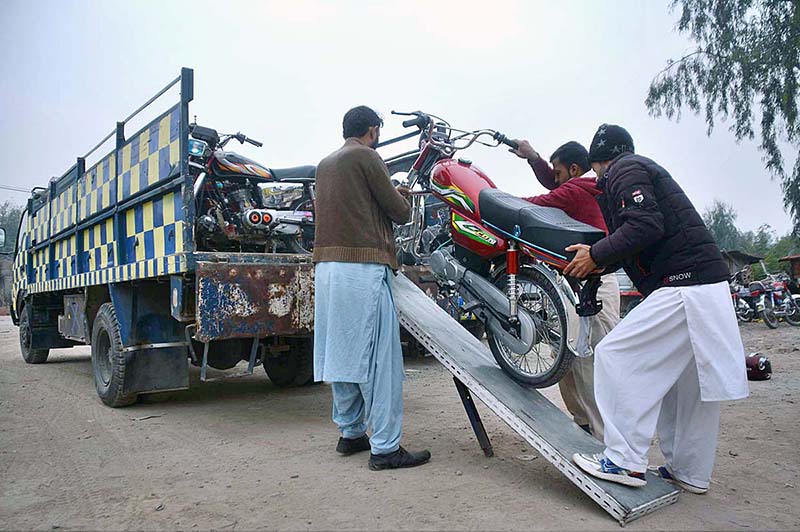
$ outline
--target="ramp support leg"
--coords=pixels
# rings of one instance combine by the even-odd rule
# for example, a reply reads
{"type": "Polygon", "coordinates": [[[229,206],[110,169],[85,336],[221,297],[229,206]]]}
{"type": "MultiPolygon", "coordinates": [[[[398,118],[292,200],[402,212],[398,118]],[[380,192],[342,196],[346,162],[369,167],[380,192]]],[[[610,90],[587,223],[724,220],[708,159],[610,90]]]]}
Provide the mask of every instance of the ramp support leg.
{"type": "Polygon", "coordinates": [[[460,397],[464,406],[470,422],[477,439],[486,457],[491,457],[494,455],[492,446],[481,419],[469,389],[455,376],[453,378],[460,397]]]}

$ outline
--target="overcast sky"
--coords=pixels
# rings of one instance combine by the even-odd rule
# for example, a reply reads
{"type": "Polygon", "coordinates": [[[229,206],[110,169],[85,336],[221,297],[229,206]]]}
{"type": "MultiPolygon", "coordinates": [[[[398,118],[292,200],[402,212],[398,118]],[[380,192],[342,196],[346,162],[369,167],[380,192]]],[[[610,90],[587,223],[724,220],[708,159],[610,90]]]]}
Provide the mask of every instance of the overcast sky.
{"type": "MultiPolygon", "coordinates": [[[[269,2],[146,0],[69,1],[4,0],[0,2],[0,50],[0,142],[5,152],[0,184],[22,187],[44,186],[52,175],[60,175],[122,119],[178,74],[181,66],[195,68],[195,100],[189,108],[199,123],[222,131],[240,131],[265,143],[263,148],[235,149],[272,167],[313,164],[341,144],[341,116],[350,107],[366,103],[386,117],[384,138],[401,133],[400,119],[389,115],[390,110],[424,110],[447,118],[455,128],[497,128],[512,137],[528,138],[545,157],[568,139],[587,145],[600,122],[618,123],[630,130],[639,153],[651,157],[668,169],[701,211],[717,197],[738,209],[740,229],[754,229],[766,222],[782,234],[791,228],[778,183],[769,179],[753,140],[737,144],[722,122],[709,139],[703,119],[688,115],[680,123],[649,117],[643,102],[652,76],[691,45],[673,31],[677,14],[668,12],[669,0],[583,1],[334,1],[289,0],[269,2]]],[[[500,188],[523,196],[543,192],[525,163],[502,148],[474,148],[464,155],[485,170],[500,188]]],[[[0,191],[13,201],[24,202],[26,195],[0,191]]]]}

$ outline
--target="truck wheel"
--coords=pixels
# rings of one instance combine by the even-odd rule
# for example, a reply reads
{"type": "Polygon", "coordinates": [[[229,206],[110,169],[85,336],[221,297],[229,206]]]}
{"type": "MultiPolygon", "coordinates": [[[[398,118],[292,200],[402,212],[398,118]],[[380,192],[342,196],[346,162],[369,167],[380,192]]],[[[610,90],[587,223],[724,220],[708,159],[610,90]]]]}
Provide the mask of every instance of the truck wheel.
{"type": "Polygon", "coordinates": [[[108,302],[100,306],[94,321],[91,337],[91,359],[95,383],[98,395],[104,404],[113,407],[120,407],[129,405],[135,402],[138,394],[132,393],[124,394],[124,384],[126,376],[126,359],[122,347],[119,323],[112,303],[108,302]]]}
{"type": "MultiPolygon", "coordinates": [[[[213,368],[219,370],[227,370],[234,367],[243,360],[248,360],[252,343],[252,339],[227,339],[211,341],[208,354],[208,365],[213,368]]],[[[198,359],[202,360],[204,346],[202,342],[193,340],[193,347],[198,359]]]]}
{"type": "Polygon", "coordinates": [[[276,386],[282,387],[302,386],[313,382],[313,338],[287,338],[290,349],[275,356],[267,355],[264,360],[263,366],[269,378],[276,386]]]}
{"type": "Polygon", "coordinates": [[[49,349],[31,349],[32,333],[30,319],[31,306],[26,304],[21,313],[19,325],[20,351],[25,362],[29,364],[38,364],[45,363],[49,354],[49,349]]]}

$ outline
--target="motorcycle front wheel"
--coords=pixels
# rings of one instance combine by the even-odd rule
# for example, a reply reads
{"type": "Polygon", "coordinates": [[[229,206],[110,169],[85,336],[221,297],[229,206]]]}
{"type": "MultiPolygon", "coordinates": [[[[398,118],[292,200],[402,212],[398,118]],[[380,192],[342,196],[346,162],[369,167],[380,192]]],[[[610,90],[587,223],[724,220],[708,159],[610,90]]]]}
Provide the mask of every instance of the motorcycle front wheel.
{"type": "Polygon", "coordinates": [[[775,309],[774,304],[770,298],[766,298],[764,304],[764,310],[760,311],[760,316],[763,321],[767,327],[771,329],[775,329],[778,327],[779,323],[778,317],[775,314],[775,309]]]}
{"type": "MultiPolygon", "coordinates": [[[[509,376],[521,384],[537,388],[549,387],[560,381],[572,364],[573,355],[567,346],[567,316],[561,297],[550,279],[540,272],[529,268],[521,268],[517,278],[519,297],[519,305],[529,313],[535,324],[535,341],[529,352],[522,354],[513,353],[488,327],[486,333],[489,346],[496,361],[509,376]]],[[[494,282],[496,286],[505,292],[507,277],[504,272],[500,272],[494,282]]]]}
{"type": "Polygon", "coordinates": [[[793,326],[800,326],[800,295],[791,295],[791,300],[787,301],[785,304],[787,314],[784,317],[785,321],[789,324],[793,326]]]}

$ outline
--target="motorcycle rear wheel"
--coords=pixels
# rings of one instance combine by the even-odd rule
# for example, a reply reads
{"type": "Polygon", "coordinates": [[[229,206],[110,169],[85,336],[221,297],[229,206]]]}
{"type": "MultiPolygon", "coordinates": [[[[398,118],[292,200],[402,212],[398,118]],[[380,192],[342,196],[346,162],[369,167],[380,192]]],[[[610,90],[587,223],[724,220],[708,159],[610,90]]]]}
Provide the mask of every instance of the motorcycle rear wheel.
{"type": "MultiPolygon", "coordinates": [[[[520,290],[520,306],[525,308],[530,314],[536,326],[536,340],[530,351],[522,355],[515,354],[507,347],[487,327],[486,334],[489,346],[495,359],[502,369],[513,379],[521,384],[536,388],[548,387],[558,383],[571,366],[574,356],[567,346],[567,316],[561,297],[550,279],[540,272],[530,268],[521,268],[517,280],[520,290]]],[[[507,279],[505,272],[501,270],[493,282],[504,292],[507,279]]]]}
{"type": "Polygon", "coordinates": [[[754,312],[750,308],[744,309],[737,307],[736,310],[736,314],[739,321],[747,323],[752,322],[754,316],[754,312]]]}
{"type": "Polygon", "coordinates": [[[791,301],[788,301],[785,305],[787,310],[787,314],[783,317],[787,323],[793,326],[800,326],[800,295],[791,295],[791,301]]]}

